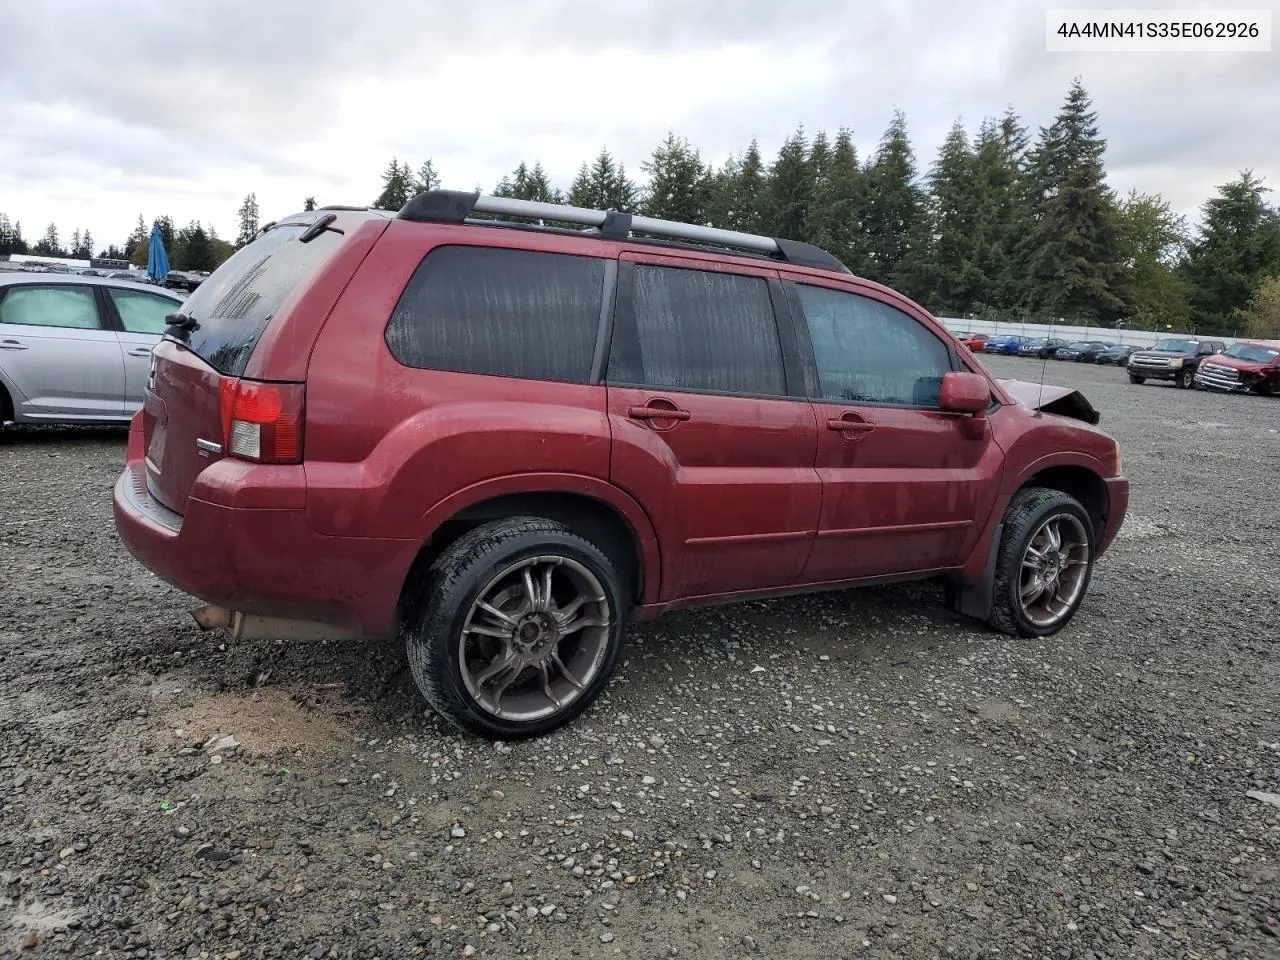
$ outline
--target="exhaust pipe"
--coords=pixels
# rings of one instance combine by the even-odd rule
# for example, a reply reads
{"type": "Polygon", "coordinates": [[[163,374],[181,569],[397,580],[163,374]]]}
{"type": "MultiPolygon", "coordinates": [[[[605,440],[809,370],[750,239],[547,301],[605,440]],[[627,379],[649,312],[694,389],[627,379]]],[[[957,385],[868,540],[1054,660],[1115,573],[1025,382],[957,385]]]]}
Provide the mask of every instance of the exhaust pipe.
{"type": "Polygon", "coordinates": [[[321,622],[249,615],[213,604],[206,604],[192,610],[191,614],[202,631],[220,629],[227,630],[234,640],[343,640],[360,638],[361,634],[343,627],[321,622]]]}

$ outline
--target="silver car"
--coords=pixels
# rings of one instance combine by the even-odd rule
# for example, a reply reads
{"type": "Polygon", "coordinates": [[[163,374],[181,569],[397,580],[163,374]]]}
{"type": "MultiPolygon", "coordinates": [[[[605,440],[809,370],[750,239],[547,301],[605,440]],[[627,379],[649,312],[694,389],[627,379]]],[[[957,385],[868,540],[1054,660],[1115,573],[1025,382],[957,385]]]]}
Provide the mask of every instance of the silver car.
{"type": "Polygon", "coordinates": [[[164,332],[167,315],[177,311],[183,299],[162,289],[133,282],[73,275],[23,274],[0,276],[0,423],[126,423],[141,406],[150,368],[150,353],[164,332]]]}

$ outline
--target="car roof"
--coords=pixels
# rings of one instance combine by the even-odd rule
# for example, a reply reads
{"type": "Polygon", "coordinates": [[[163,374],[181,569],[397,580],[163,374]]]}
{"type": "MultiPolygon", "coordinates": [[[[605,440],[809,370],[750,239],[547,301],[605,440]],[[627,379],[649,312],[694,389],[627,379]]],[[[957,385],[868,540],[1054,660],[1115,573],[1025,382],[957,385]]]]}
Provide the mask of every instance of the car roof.
{"type": "Polygon", "coordinates": [[[182,299],[163,288],[134,281],[118,280],[103,276],[84,277],[77,274],[44,274],[20,273],[22,274],[0,274],[0,287],[29,284],[78,286],[89,285],[104,286],[121,289],[129,289],[147,292],[179,301],[182,299]]]}

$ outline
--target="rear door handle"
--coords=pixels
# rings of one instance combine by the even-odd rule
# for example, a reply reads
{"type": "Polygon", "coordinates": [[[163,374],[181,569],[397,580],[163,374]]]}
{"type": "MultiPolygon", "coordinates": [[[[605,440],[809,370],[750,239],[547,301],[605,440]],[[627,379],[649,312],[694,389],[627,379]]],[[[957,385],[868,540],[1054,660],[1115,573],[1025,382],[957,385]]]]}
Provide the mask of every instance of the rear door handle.
{"type": "Polygon", "coordinates": [[[667,420],[684,422],[691,418],[690,411],[678,408],[670,408],[651,406],[634,406],[629,408],[628,415],[631,419],[642,420],[667,420]]]}
{"type": "Polygon", "coordinates": [[[135,348],[128,351],[129,356],[146,358],[151,356],[152,348],[135,348]]]}
{"type": "Polygon", "coordinates": [[[13,350],[25,350],[29,348],[27,345],[15,340],[8,339],[0,341],[0,349],[13,350]]]}

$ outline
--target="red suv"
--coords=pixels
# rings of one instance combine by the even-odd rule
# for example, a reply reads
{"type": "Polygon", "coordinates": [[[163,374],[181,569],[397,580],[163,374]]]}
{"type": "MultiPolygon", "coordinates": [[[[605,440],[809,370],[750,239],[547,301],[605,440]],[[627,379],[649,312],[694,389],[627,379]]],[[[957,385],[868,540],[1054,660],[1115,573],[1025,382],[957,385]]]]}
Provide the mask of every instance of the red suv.
{"type": "Polygon", "coordinates": [[[186,299],[155,352],[143,410],[132,421],[126,467],[114,490],[115,522],[130,551],[154,572],[204,601],[196,620],[246,638],[403,635],[416,681],[433,708],[461,727],[496,738],[534,735],[570,720],[602,690],[618,662],[623,622],[693,605],[928,577],[946,580],[950,606],[1013,635],[1047,636],[1067,624],[1083,600],[1094,564],[1121,526],[1129,496],[1117,446],[1079,395],[997,381],[923,309],[889,289],[854,277],[836,259],[812,245],[639,217],[440,190],[419,195],[400,212],[330,207],[271,223],[186,299]]]}

